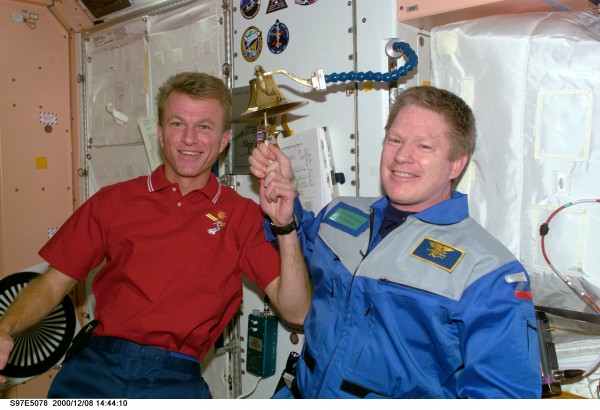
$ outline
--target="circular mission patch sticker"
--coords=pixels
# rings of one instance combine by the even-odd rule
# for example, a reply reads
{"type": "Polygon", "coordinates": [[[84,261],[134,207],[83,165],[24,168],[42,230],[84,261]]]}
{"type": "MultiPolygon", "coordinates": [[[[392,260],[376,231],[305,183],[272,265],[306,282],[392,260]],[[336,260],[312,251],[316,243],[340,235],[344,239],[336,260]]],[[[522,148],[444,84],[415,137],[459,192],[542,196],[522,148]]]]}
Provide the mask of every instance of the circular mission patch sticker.
{"type": "Polygon", "coordinates": [[[246,61],[251,62],[255,61],[260,55],[262,50],[262,42],[263,44],[262,34],[258,28],[254,26],[249,26],[245,31],[242,36],[241,43],[241,49],[243,56],[246,61]]]}

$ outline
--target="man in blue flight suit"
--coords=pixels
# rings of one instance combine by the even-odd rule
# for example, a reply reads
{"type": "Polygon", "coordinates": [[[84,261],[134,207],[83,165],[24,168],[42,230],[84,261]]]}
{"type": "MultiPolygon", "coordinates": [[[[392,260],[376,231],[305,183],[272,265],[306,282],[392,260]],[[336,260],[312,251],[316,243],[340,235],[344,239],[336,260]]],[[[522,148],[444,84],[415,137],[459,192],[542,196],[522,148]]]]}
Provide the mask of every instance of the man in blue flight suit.
{"type": "Polygon", "coordinates": [[[274,145],[260,144],[250,158],[251,172],[261,180],[260,201],[262,209],[269,217],[273,239],[286,235],[298,235],[314,287],[312,306],[304,321],[305,345],[296,366],[296,380],[274,394],[278,398],[541,398],[541,378],[536,323],[528,274],[512,253],[468,215],[468,197],[454,190],[475,148],[476,130],[473,113],[463,100],[450,92],[432,87],[412,87],[400,94],[392,108],[386,125],[380,165],[380,178],[386,195],[380,198],[342,197],[335,199],[316,216],[303,210],[294,189],[294,176],[289,159],[274,145]]]}

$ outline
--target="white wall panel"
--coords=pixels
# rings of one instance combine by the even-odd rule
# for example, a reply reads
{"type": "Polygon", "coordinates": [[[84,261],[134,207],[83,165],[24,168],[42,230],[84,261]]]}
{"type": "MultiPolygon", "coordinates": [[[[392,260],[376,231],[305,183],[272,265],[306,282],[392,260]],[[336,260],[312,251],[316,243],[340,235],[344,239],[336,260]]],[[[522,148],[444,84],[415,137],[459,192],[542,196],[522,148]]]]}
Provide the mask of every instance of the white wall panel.
{"type": "MultiPolygon", "coordinates": [[[[263,1],[257,15],[251,19],[244,18],[239,9],[240,1],[234,1],[233,24],[233,57],[234,87],[247,87],[257,65],[261,65],[266,72],[278,69],[286,70],[301,78],[308,79],[314,70],[323,69],[325,74],[354,71],[353,49],[353,2],[345,0],[322,0],[310,5],[303,6],[287,0],[287,8],[267,14],[268,1],[263,1]],[[244,32],[254,25],[262,34],[263,41],[261,53],[255,61],[248,61],[242,56],[241,43],[244,32]],[[289,42],[284,51],[278,54],[272,53],[266,44],[268,33],[277,20],[286,25],[289,31],[289,42]]],[[[339,187],[340,194],[349,195],[356,195],[356,189],[352,182],[356,177],[354,169],[356,158],[354,153],[355,145],[355,123],[354,94],[345,92],[347,88],[354,85],[338,83],[329,85],[325,92],[319,92],[291,80],[279,73],[273,77],[285,97],[291,101],[308,101],[308,105],[288,113],[288,126],[297,133],[316,127],[327,127],[332,143],[334,161],[337,172],[343,172],[347,182],[339,187]]]]}
{"type": "MultiPolygon", "coordinates": [[[[393,96],[397,86],[400,90],[418,83],[418,73],[422,65],[429,65],[429,52],[419,53],[417,35],[420,31],[416,28],[397,23],[396,0],[386,0],[374,2],[364,1],[357,1],[356,26],[357,72],[365,72],[388,73],[388,58],[385,50],[386,44],[391,41],[408,43],[413,50],[417,53],[419,60],[417,67],[406,75],[399,78],[396,85],[384,82],[364,82],[359,84],[357,108],[358,142],[359,196],[379,196],[383,194],[379,176],[379,165],[385,125],[389,111],[390,97],[390,88],[393,96]]],[[[399,67],[405,64],[406,60],[401,57],[394,63],[399,67]]]]}

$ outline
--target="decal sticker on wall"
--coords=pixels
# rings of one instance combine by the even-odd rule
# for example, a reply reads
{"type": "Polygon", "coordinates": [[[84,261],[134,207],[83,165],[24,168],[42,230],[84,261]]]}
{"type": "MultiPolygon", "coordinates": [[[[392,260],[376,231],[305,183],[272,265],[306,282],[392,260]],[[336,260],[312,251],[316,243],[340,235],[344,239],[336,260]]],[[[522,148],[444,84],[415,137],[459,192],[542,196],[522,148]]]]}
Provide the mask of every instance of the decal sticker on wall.
{"type": "Polygon", "coordinates": [[[261,0],[240,0],[240,11],[243,17],[247,19],[252,19],[257,15],[261,5],[261,0]]]}
{"type": "Polygon", "coordinates": [[[47,157],[35,157],[36,170],[37,169],[46,169],[48,168],[47,157]]]}
{"type": "Polygon", "coordinates": [[[39,115],[39,120],[40,124],[48,125],[48,124],[52,125],[56,125],[58,122],[58,117],[57,113],[43,112],[42,111],[39,115]]]}
{"type": "Polygon", "coordinates": [[[317,2],[317,0],[295,0],[295,3],[301,5],[309,5],[313,4],[317,2]]]}
{"type": "Polygon", "coordinates": [[[288,7],[285,0],[270,0],[269,3],[266,13],[267,14],[284,9],[288,7]]]}
{"type": "Polygon", "coordinates": [[[253,62],[259,57],[262,50],[262,34],[257,27],[253,26],[247,28],[243,34],[241,41],[241,46],[242,54],[245,60],[249,62],[253,62]]]}
{"type": "Polygon", "coordinates": [[[282,23],[277,19],[276,22],[270,29],[268,33],[267,39],[267,43],[270,51],[275,54],[279,54],[283,52],[287,46],[289,41],[289,31],[286,25],[282,23]]]}

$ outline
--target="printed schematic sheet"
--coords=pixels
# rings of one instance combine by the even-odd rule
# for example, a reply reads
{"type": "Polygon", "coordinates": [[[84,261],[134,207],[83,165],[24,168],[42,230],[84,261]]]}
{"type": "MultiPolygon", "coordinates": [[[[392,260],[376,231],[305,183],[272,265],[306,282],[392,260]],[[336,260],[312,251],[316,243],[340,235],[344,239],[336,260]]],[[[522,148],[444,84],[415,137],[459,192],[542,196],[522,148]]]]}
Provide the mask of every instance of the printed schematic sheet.
{"type": "Polygon", "coordinates": [[[334,194],[332,176],[333,169],[329,147],[328,137],[325,128],[318,127],[285,138],[279,137],[277,143],[282,150],[290,159],[298,184],[299,197],[305,209],[317,213],[332,200],[334,194]]]}

